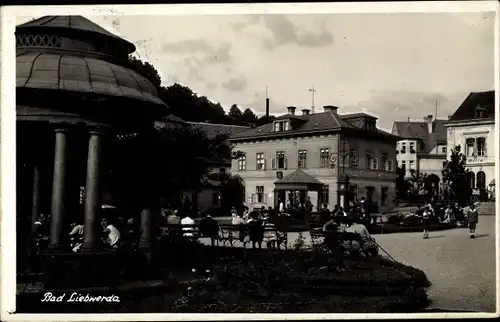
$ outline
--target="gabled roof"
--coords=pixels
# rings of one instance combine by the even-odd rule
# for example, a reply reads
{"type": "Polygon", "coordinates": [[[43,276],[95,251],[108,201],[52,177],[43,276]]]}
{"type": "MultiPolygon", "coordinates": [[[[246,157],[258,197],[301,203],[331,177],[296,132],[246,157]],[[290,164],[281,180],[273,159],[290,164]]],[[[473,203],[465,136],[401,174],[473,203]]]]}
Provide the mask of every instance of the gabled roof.
{"type": "Polygon", "coordinates": [[[204,131],[209,138],[213,138],[220,134],[227,134],[231,136],[244,132],[250,129],[250,127],[233,125],[219,124],[210,123],[192,122],[186,122],[190,125],[198,128],[204,131]]]}
{"type": "Polygon", "coordinates": [[[412,139],[421,140],[423,143],[423,147],[420,154],[429,154],[434,147],[439,144],[446,144],[447,137],[446,136],[446,130],[444,126],[445,120],[441,119],[436,119],[432,121],[432,133],[428,133],[428,124],[425,122],[394,122],[393,129],[393,133],[405,139],[412,139]]]}
{"type": "MultiPolygon", "coordinates": [[[[299,123],[294,129],[287,131],[273,132],[273,123],[269,123],[232,136],[230,139],[236,141],[244,139],[281,137],[299,134],[312,134],[318,132],[340,131],[341,130],[348,129],[358,131],[366,131],[352,124],[348,120],[353,114],[346,115],[342,115],[330,112],[325,112],[321,113],[318,113],[306,115],[292,115],[286,114],[278,117],[274,120],[283,120],[290,119],[298,121],[299,123]]],[[[377,129],[376,133],[381,135],[392,136],[390,133],[377,129]]],[[[359,113],[358,117],[361,117],[363,113],[359,113]]],[[[375,117],[367,115],[368,118],[373,118],[375,117]]]]}
{"type": "Polygon", "coordinates": [[[312,176],[300,169],[298,169],[293,172],[282,178],[274,182],[276,184],[315,184],[322,185],[323,183],[318,180],[314,177],[312,176]]]}
{"type": "Polygon", "coordinates": [[[482,119],[493,118],[495,117],[495,91],[487,91],[485,92],[471,92],[468,96],[464,101],[458,108],[448,121],[452,122],[455,121],[461,121],[482,119]],[[480,106],[485,109],[482,117],[480,118],[475,117],[476,111],[476,107],[480,106]]]}

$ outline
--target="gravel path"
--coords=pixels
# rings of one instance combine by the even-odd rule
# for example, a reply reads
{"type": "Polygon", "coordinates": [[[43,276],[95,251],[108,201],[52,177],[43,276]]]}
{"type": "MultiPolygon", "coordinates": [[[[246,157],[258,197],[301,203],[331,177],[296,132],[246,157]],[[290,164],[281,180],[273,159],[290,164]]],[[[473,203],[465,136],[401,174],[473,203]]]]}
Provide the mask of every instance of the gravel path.
{"type": "MultiPolygon", "coordinates": [[[[430,239],[424,240],[421,233],[399,233],[374,236],[376,240],[395,260],[420,269],[425,272],[432,285],[429,289],[429,297],[432,301],[430,308],[438,308],[484,312],[495,312],[496,303],[495,232],[495,216],[481,216],[476,232],[477,238],[472,240],[468,237],[468,229],[459,229],[431,232],[430,239]]],[[[298,233],[289,233],[288,239],[290,247],[298,237],[298,233]]],[[[310,236],[306,231],[303,235],[306,243],[310,244],[310,236]]]]}

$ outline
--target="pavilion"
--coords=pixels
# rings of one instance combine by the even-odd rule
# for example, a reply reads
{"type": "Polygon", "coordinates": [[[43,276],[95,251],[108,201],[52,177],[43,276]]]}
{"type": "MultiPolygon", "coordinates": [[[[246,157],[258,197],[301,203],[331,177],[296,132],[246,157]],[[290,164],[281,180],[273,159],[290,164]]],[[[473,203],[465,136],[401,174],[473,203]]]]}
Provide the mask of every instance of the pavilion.
{"type": "MultiPolygon", "coordinates": [[[[283,201],[285,205],[299,203],[305,203],[307,197],[310,196],[313,205],[318,203],[317,194],[324,188],[324,184],[309,174],[300,169],[299,168],[286,176],[274,182],[275,188],[275,197],[274,199],[276,202],[283,201]],[[309,196],[309,192],[313,192],[313,194],[309,196]]],[[[319,210],[320,206],[321,205],[317,205],[319,210]]]]}
{"type": "MultiPolygon", "coordinates": [[[[81,202],[84,215],[84,237],[83,252],[94,253],[100,249],[100,212],[106,183],[104,177],[110,166],[107,153],[108,143],[120,133],[136,133],[145,141],[154,129],[154,122],[168,115],[170,110],[159,97],[156,89],[151,82],[128,67],[128,56],[135,51],[135,46],[128,41],[114,35],[82,16],[44,16],[16,27],[16,87],[18,195],[17,199],[19,223],[23,223],[18,232],[28,226],[25,219],[31,217],[31,223],[42,213],[51,215],[51,223],[49,247],[52,251],[64,253],[68,250],[68,239],[69,220],[73,220],[83,186],[86,195],[81,202]]],[[[152,249],[154,238],[152,202],[148,196],[148,156],[145,148],[142,169],[144,183],[142,187],[143,195],[137,197],[142,199],[140,248],[144,250],[152,249]]]]}

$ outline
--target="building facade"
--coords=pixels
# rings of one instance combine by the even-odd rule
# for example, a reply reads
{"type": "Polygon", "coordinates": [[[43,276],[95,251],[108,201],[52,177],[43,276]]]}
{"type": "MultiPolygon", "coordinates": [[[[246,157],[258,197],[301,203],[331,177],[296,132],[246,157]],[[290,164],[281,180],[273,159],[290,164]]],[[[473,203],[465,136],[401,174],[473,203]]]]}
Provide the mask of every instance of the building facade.
{"type": "Polygon", "coordinates": [[[495,167],[495,157],[496,153],[495,148],[495,92],[493,91],[470,93],[468,96],[446,123],[448,147],[449,151],[457,146],[461,146],[461,151],[466,157],[466,167],[471,171],[469,179],[469,183],[475,195],[480,195],[482,199],[487,198],[490,192],[494,189],[495,167]]]}
{"type": "Polygon", "coordinates": [[[308,176],[315,179],[315,184],[319,182],[323,185],[319,191],[306,191],[305,194],[310,197],[315,210],[322,204],[327,203],[330,209],[341,201],[338,192],[338,175],[345,174],[351,180],[347,189],[349,200],[356,200],[363,196],[376,202],[381,206],[392,207],[395,195],[395,163],[396,157],[395,152],[397,137],[376,127],[376,118],[363,113],[344,115],[338,114],[338,107],[325,105],[323,113],[310,114],[309,110],[303,110],[301,115],[295,115],[295,107],[288,107],[288,113],[277,118],[272,122],[231,137],[230,141],[234,144],[234,150],[244,152],[245,156],[237,160],[233,160],[231,171],[240,175],[245,180],[246,190],[246,203],[250,208],[259,207],[277,206],[279,202],[290,203],[291,196],[283,191],[277,191],[275,183],[279,180],[300,172],[300,177],[308,176]]]}
{"type": "Polygon", "coordinates": [[[411,170],[413,170],[418,174],[436,175],[441,181],[443,165],[446,160],[448,151],[446,137],[446,130],[444,126],[445,120],[437,119],[433,119],[432,115],[425,116],[422,122],[409,121],[403,122],[394,122],[391,133],[402,138],[397,142],[396,157],[398,167],[405,170],[405,177],[411,176],[411,170]]]}

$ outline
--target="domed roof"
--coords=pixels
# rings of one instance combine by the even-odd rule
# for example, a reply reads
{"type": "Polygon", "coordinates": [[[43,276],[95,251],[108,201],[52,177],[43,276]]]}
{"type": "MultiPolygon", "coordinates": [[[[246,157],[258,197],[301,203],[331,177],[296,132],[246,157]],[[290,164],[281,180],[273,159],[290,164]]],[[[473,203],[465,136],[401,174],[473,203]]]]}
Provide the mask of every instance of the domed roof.
{"type": "Polygon", "coordinates": [[[119,41],[128,54],[133,52],[137,49],[132,43],[109,32],[100,26],[82,16],[45,16],[40,18],[39,18],[20,25],[16,26],[16,32],[26,32],[37,29],[56,30],[56,29],[63,30],[74,30],[99,34],[104,37],[111,38],[115,41],[119,41]]]}
{"type": "Polygon", "coordinates": [[[63,54],[30,52],[16,55],[16,88],[23,88],[57,90],[90,93],[135,99],[161,105],[167,105],[158,98],[156,88],[145,78],[134,71],[107,61],[88,57],[71,56],[63,54]]]}

